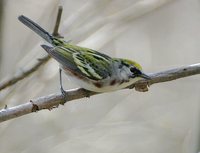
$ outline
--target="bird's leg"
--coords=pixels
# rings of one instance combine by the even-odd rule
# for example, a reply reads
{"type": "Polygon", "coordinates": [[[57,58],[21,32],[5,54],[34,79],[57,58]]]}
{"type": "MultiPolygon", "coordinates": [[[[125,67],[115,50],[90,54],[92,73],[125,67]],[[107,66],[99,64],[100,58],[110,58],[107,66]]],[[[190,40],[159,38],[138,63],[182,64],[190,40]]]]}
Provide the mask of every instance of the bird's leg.
{"type": "Polygon", "coordinates": [[[59,75],[60,85],[60,89],[65,101],[61,104],[65,105],[64,104],[67,100],[67,95],[64,89],[63,90],[62,79],[62,70],[63,69],[59,68],[59,75]]]}

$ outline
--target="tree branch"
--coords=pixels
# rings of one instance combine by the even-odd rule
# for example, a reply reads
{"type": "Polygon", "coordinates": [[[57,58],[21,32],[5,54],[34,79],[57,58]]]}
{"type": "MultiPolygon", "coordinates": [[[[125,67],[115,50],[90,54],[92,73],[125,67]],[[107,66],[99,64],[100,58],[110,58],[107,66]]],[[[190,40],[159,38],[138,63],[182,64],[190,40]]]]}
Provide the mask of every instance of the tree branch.
{"type": "Polygon", "coordinates": [[[46,56],[40,59],[37,60],[39,61],[35,64],[29,69],[23,72],[18,75],[13,77],[13,78],[7,80],[7,81],[0,83],[0,91],[10,86],[11,86],[27,77],[32,74],[32,73],[36,71],[51,58],[50,57],[49,55],[46,56]]]}
{"type": "MultiPolygon", "coordinates": [[[[6,121],[10,119],[22,116],[30,113],[39,111],[43,109],[47,109],[52,110],[50,109],[56,108],[61,104],[67,103],[64,100],[64,98],[61,93],[57,94],[54,94],[42,97],[32,100],[24,104],[9,108],[5,107],[4,109],[0,110],[0,122],[6,121]]],[[[150,85],[157,83],[160,83],[177,79],[194,75],[199,74],[200,74],[200,63],[192,65],[191,65],[179,68],[177,68],[169,70],[156,73],[148,74],[150,75],[152,79],[147,81],[148,80],[142,80],[126,88],[131,88],[135,87],[137,90],[142,91],[139,89],[143,89],[147,84],[150,85]]],[[[79,88],[79,89],[66,90],[67,98],[67,102],[77,99],[88,97],[93,95],[100,94],[101,93],[97,93],[85,90],[86,89],[79,88]]]]}
{"type": "MultiPolygon", "coordinates": [[[[6,88],[15,84],[21,80],[22,80],[27,77],[31,75],[33,72],[37,71],[40,67],[46,63],[47,63],[50,58],[50,56],[48,55],[46,56],[37,60],[39,61],[35,64],[29,69],[18,75],[13,77],[14,78],[8,79],[8,80],[1,83],[0,84],[0,91],[6,88]]],[[[59,6],[58,10],[57,17],[54,28],[52,35],[58,37],[62,37],[58,32],[59,27],[62,13],[62,9],[63,10],[62,6],[59,6]]]]}
{"type": "Polygon", "coordinates": [[[52,35],[56,37],[63,37],[58,33],[60,32],[58,32],[61,19],[63,8],[62,6],[59,6],[56,20],[54,28],[52,35]]]}

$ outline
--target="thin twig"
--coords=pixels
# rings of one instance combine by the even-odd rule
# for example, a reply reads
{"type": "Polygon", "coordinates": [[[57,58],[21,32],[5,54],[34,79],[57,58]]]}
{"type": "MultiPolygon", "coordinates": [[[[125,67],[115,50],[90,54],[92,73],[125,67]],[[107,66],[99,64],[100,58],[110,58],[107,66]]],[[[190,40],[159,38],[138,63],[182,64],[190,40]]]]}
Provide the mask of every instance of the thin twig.
{"type": "MultiPolygon", "coordinates": [[[[44,109],[48,109],[50,110],[54,108],[56,108],[61,104],[62,104],[66,103],[61,93],[59,94],[54,94],[42,97],[33,100],[29,100],[31,101],[11,108],[6,107],[1,110],[0,111],[0,122],[6,121],[10,119],[18,117],[34,112],[44,109]]],[[[151,80],[145,81],[147,80],[143,80],[139,81],[131,86],[130,86],[126,88],[131,88],[134,86],[138,88],[141,86],[146,85],[146,84],[151,85],[156,83],[160,83],[177,79],[194,75],[199,74],[200,74],[200,63],[192,65],[191,65],[179,68],[169,70],[161,72],[155,73],[150,74],[151,78],[151,80]]],[[[71,101],[75,99],[78,99],[91,96],[93,95],[100,94],[94,92],[88,91],[84,89],[81,88],[79,89],[66,90],[67,98],[67,102],[71,101]]]]}
{"type": "MultiPolygon", "coordinates": [[[[37,63],[32,66],[31,68],[16,76],[1,83],[0,84],[0,91],[15,84],[20,81],[29,76],[34,72],[36,71],[50,59],[50,56],[48,55],[44,57],[39,59],[37,63]]],[[[63,6],[59,6],[58,11],[57,17],[54,28],[52,35],[56,36],[57,37],[62,37],[58,32],[59,27],[62,13],[63,8],[61,7],[63,6]]]]}
{"type": "Polygon", "coordinates": [[[58,37],[62,37],[59,33],[58,31],[61,19],[62,12],[63,8],[64,7],[60,6],[59,5],[58,12],[55,24],[53,33],[52,34],[53,36],[58,37]]]}
{"type": "Polygon", "coordinates": [[[38,67],[40,67],[47,62],[50,58],[50,56],[48,55],[38,60],[38,62],[29,69],[18,75],[13,77],[13,78],[10,79],[6,81],[1,83],[0,86],[0,91],[8,87],[13,85],[19,81],[27,77],[34,72],[40,68],[38,67]]]}

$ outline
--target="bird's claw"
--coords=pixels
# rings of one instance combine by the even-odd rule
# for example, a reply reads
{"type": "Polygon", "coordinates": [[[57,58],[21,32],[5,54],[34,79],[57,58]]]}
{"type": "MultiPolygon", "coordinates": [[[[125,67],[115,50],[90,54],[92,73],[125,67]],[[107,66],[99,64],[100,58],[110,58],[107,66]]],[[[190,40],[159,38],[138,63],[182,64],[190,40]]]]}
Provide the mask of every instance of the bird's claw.
{"type": "Polygon", "coordinates": [[[63,101],[59,104],[64,105],[67,100],[67,94],[65,90],[61,87],[60,89],[63,97],[63,101]]]}

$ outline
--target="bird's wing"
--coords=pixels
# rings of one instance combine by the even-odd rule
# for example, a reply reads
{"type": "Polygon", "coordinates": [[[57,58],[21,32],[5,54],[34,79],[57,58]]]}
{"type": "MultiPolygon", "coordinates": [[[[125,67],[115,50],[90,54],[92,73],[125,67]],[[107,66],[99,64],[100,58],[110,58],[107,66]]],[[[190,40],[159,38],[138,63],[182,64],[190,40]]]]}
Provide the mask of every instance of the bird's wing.
{"type": "Polygon", "coordinates": [[[108,77],[111,76],[112,70],[111,72],[111,67],[112,61],[110,57],[106,55],[96,51],[89,49],[69,44],[65,44],[65,46],[50,47],[45,45],[42,45],[43,48],[54,58],[61,64],[68,69],[81,75],[85,77],[87,77],[93,80],[100,80],[108,77]]]}

